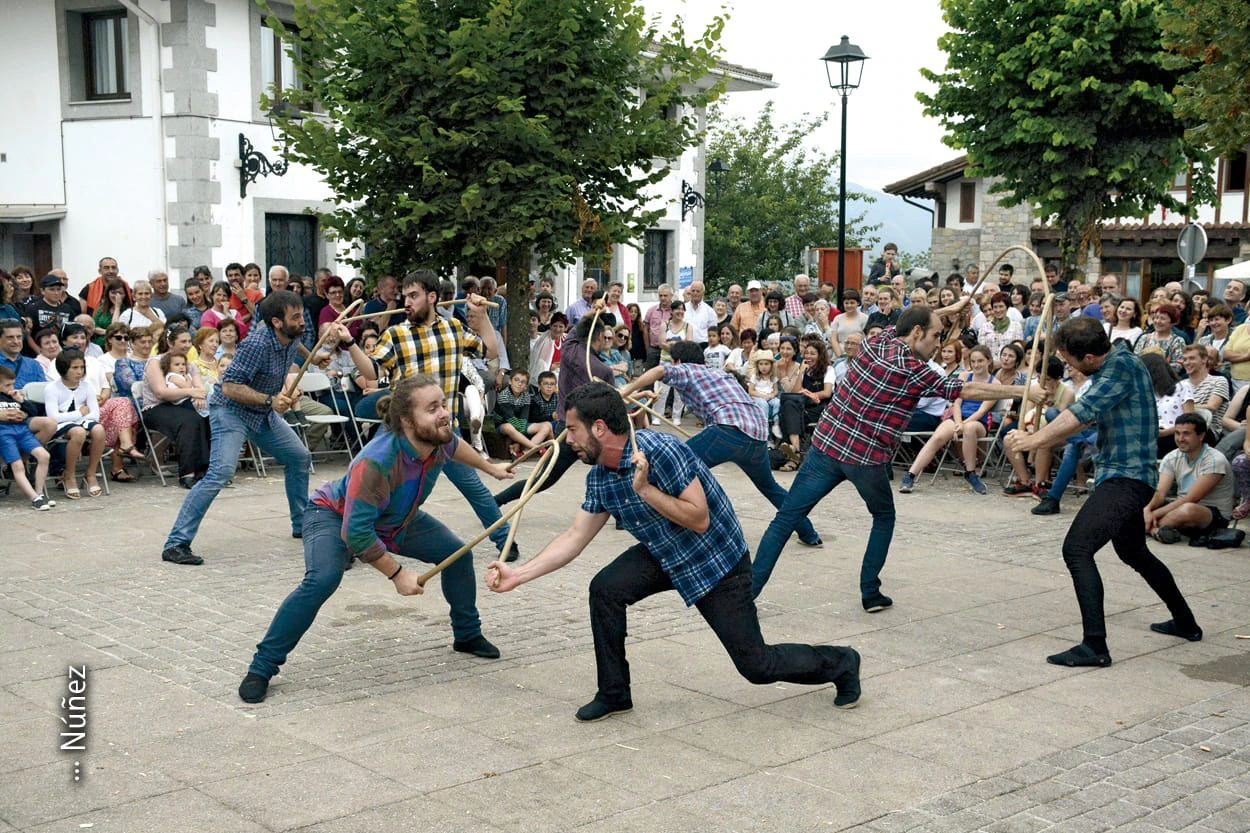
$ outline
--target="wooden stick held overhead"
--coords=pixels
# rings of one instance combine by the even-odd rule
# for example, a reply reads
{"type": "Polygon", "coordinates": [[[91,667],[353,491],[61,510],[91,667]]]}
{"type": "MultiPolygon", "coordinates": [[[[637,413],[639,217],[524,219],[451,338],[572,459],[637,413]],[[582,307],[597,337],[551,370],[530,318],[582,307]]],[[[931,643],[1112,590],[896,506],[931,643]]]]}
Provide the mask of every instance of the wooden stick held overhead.
{"type": "MultiPolygon", "coordinates": [[[[436,302],[436,306],[441,307],[446,307],[458,305],[465,305],[470,303],[469,298],[464,298],[436,302]]],[[[489,301],[482,301],[480,305],[490,308],[498,308],[499,304],[489,301]]]]}
{"type": "MultiPolygon", "coordinates": [[[[330,333],[328,328],[320,337],[308,355],[295,379],[282,393],[288,396],[292,395],[298,387],[300,381],[315,357],[318,351],[327,339],[330,333]]],[[[336,319],[334,323],[341,323],[354,319],[346,318],[355,308],[364,303],[363,299],[358,299],[344,309],[336,319]]]]}

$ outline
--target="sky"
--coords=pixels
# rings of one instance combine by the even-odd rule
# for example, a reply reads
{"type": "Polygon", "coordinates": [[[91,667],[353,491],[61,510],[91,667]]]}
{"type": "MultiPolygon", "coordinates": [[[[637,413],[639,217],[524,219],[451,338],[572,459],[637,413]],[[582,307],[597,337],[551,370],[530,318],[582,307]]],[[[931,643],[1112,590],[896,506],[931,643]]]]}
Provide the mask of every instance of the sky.
{"type": "Polygon", "coordinates": [[[938,0],[724,0],[643,0],[646,10],[667,20],[677,13],[685,19],[687,33],[698,32],[726,4],[729,8],[729,19],[721,39],[723,60],[772,74],[778,89],[728,94],[722,101],[726,111],[750,119],[770,100],[774,100],[775,123],[790,123],[805,113],[831,112],[831,119],[811,137],[813,144],[827,151],[838,151],[840,140],[840,96],[829,87],[821,57],[845,35],[867,55],[861,85],[848,98],[847,180],[863,186],[879,188],[957,157],[959,152],[941,143],[943,129],[936,119],[925,117],[914,93],[932,87],[919,75],[922,67],[939,70],[944,66],[944,54],[937,48],[937,37],[946,30],[938,0]]]}

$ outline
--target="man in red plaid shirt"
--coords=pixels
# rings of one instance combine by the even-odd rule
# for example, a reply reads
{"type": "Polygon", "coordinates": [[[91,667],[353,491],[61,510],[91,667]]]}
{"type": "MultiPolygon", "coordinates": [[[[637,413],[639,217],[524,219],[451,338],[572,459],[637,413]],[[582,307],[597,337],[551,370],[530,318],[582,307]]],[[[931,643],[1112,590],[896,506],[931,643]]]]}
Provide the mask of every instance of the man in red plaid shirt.
{"type": "Polygon", "coordinates": [[[860,586],[864,610],[872,613],[891,607],[893,600],[881,593],[880,572],[885,563],[894,528],[895,511],[886,469],[920,398],[928,396],[977,400],[1023,397],[1023,387],[969,382],[937,373],[926,364],[940,346],[940,315],[956,315],[968,302],[967,298],[938,311],[916,304],[902,313],[897,325],[862,343],[859,353],[820,419],[807,455],[783,505],[762,538],[753,563],[752,589],[756,597],[763,589],[791,532],[816,504],[844,480],[852,482],[874,518],[861,569],[860,586]]]}

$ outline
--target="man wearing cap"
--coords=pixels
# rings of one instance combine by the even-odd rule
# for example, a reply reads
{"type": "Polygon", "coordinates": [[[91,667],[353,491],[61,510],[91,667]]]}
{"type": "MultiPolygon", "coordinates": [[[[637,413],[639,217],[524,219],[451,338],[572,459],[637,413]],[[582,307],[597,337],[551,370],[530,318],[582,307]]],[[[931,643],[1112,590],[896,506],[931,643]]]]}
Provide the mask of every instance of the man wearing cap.
{"type": "Polygon", "coordinates": [[[730,324],[738,334],[744,329],[750,328],[754,329],[760,317],[764,313],[766,306],[761,282],[757,280],[750,280],[747,285],[747,298],[735,310],[730,324]]]}
{"type": "Polygon", "coordinates": [[[29,322],[27,340],[32,356],[38,353],[38,345],[33,342],[33,334],[50,327],[60,336],[65,326],[81,313],[81,307],[67,297],[65,281],[63,277],[53,272],[45,276],[40,283],[42,297],[34,300],[25,305],[22,312],[29,322]]]}

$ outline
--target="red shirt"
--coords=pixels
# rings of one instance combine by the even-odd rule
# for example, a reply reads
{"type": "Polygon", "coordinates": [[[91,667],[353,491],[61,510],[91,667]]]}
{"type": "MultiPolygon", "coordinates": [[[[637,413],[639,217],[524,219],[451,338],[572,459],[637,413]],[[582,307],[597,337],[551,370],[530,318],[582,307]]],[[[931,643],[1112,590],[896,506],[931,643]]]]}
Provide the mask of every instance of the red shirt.
{"type": "Polygon", "coordinates": [[[953,401],[961,393],[964,382],[956,377],[944,377],[933,370],[898,337],[892,325],[874,338],[864,341],[842,384],[837,387],[829,405],[822,414],[812,440],[812,445],[836,461],[857,465],[883,464],[890,460],[920,398],[932,395],[953,401]]]}

